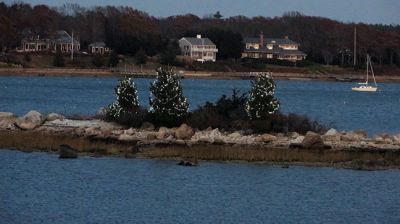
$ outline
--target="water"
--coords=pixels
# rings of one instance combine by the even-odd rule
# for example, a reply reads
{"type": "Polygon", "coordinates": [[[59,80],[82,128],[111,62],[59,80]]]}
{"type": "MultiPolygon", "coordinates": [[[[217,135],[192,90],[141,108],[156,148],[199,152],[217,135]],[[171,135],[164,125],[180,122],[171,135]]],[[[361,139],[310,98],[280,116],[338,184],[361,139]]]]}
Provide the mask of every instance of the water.
{"type": "Polygon", "coordinates": [[[248,164],[214,163],[202,162],[199,167],[188,167],[176,166],[174,161],[113,158],[103,158],[81,157],[76,160],[59,160],[55,154],[35,153],[24,153],[2,149],[0,153],[0,223],[28,223],[35,224],[60,223],[183,223],[400,223],[400,172],[392,170],[368,172],[329,168],[292,167],[287,169],[272,166],[248,164]]]}
{"type": "MultiPolygon", "coordinates": [[[[400,133],[400,84],[379,83],[380,91],[375,93],[366,93],[351,91],[352,83],[347,83],[316,81],[277,81],[276,97],[281,101],[281,110],[286,113],[292,112],[306,115],[323,123],[341,130],[347,130],[362,129],[367,130],[371,135],[384,132],[391,133],[400,133]]],[[[55,112],[70,115],[88,115],[95,114],[99,108],[107,105],[115,100],[114,88],[117,84],[118,78],[67,77],[0,77],[0,111],[10,111],[21,116],[33,108],[44,113],[55,112]]],[[[201,80],[183,79],[184,94],[188,97],[191,109],[194,109],[208,101],[215,102],[222,94],[230,95],[235,87],[245,92],[250,89],[250,80],[201,80]]],[[[142,106],[148,107],[149,89],[150,79],[137,79],[136,81],[142,106]]]]}

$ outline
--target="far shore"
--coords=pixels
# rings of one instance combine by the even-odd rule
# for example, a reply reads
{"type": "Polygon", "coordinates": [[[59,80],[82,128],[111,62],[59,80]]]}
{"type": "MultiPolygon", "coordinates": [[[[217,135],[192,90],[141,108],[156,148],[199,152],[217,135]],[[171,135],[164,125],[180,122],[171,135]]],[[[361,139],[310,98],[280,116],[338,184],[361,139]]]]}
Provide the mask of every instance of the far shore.
{"type": "MultiPolygon", "coordinates": [[[[39,76],[62,77],[122,77],[128,75],[123,73],[113,71],[109,69],[85,69],[63,68],[0,68],[0,76],[39,76]]],[[[363,80],[365,78],[363,73],[345,75],[341,74],[320,74],[298,73],[272,72],[274,78],[278,80],[314,80],[355,82],[363,80]]],[[[234,80],[251,80],[256,76],[256,72],[222,72],[200,71],[177,71],[183,78],[196,79],[211,79],[234,80]]],[[[376,76],[377,82],[400,82],[400,74],[398,75],[392,75],[376,76]]],[[[156,72],[150,71],[134,73],[133,77],[144,78],[153,78],[156,72]]]]}

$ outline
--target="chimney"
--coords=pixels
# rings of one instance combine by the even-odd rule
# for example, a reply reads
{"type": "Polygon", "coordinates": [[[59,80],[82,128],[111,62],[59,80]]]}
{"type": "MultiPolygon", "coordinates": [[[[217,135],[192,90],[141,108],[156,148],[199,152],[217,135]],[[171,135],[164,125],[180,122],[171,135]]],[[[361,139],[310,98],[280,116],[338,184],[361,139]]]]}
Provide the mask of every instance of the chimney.
{"type": "Polygon", "coordinates": [[[203,37],[199,34],[197,34],[197,39],[201,39],[203,37]]]}
{"type": "Polygon", "coordinates": [[[286,35],[285,34],[284,39],[289,39],[288,35],[286,35]]]}
{"type": "Polygon", "coordinates": [[[259,41],[261,46],[265,45],[264,44],[264,35],[262,31],[260,33],[260,40],[259,41]]]}

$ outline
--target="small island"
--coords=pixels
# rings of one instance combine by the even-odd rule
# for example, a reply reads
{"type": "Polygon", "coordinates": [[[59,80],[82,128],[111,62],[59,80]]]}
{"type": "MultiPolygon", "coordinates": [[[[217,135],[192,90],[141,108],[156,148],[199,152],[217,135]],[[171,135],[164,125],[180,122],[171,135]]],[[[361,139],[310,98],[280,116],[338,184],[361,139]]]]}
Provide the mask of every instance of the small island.
{"type": "Polygon", "coordinates": [[[285,168],[290,165],[325,166],[370,170],[400,168],[400,135],[390,135],[384,134],[369,138],[366,132],[359,130],[345,132],[326,127],[303,116],[292,114],[285,115],[279,112],[279,101],[274,97],[275,85],[270,74],[261,72],[252,83],[252,89],[248,95],[239,93],[235,89],[231,97],[222,96],[216,103],[208,103],[193,111],[188,113],[188,101],[183,95],[178,76],[170,68],[159,68],[157,72],[157,77],[150,87],[151,97],[149,110],[140,106],[134,79],[126,78],[121,80],[115,90],[117,97],[116,101],[101,111],[98,116],[83,118],[67,118],[59,114],[51,113],[46,116],[36,111],[31,111],[21,118],[11,113],[0,112],[0,148],[21,150],[26,152],[39,151],[54,153],[60,153],[60,157],[75,158],[79,155],[102,156],[122,156],[128,158],[138,157],[192,161],[212,160],[219,161],[242,161],[280,165],[285,168]]]}

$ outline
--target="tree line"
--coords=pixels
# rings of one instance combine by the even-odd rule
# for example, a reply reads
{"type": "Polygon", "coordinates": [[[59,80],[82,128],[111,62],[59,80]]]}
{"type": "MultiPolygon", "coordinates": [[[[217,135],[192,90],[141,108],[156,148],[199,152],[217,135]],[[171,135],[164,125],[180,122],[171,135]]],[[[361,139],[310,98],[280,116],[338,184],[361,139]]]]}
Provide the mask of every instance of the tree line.
{"type": "Polygon", "coordinates": [[[57,30],[73,31],[79,37],[81,44],[81,49],[85,49],[91,42],[100,41],[105,41],[110,48],[121,54],[135,55],[140,51],[144,51],[147,56],[153,56],[161,54],[167,55],[175,51],[177,46],[176,41],[184,36],[193,36],[198,33],[208,37],[219,47],[218,59],[233,59],[240,58],[243,47],[243,37],[257,37],[261,31],[268,37],[282,37],[287,35],[291,39],[301,44],[301,50],[308,54],[308,59],[319,63],[351,66],[353,61],[353,38],[354,28],[357,28],[357,62],[365,62],[365,54],[369,53],[375,63],[400,65],[400,25],[395,25],[342,23],[331,19],[303,15],[297,12],[288,12],[279,17],[260,16],[251,18],[243,16],[237,16],[226,18],[218,12],[212,16],[202,18],[191,14],[172,16],[164,18],[157,18],[146,13],[130,7],[112,6],[85,8],[75,4],[67,4],[61,7],[53,8],[43,5],[32,6],[27,4],[19,2],[9,5],[0,2],[0,48],[4,50],[18,47],[23,36],[27,33],[43,36],[57,30]]]}

